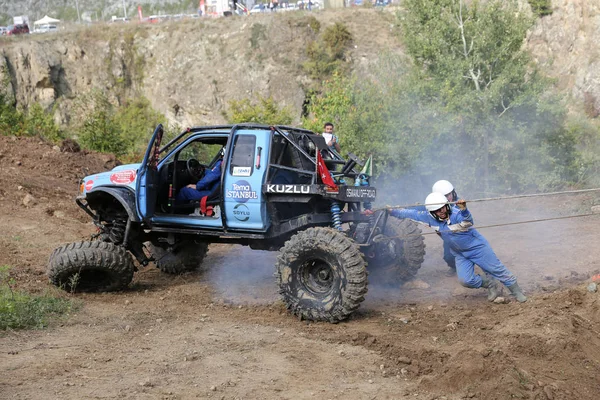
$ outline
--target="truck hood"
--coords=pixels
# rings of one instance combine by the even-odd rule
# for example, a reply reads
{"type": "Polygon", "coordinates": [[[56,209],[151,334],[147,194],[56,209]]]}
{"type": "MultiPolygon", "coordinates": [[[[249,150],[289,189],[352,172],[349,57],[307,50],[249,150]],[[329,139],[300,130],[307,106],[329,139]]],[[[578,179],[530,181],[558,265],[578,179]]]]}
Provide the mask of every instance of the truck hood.
{"type": "Polygon", "coordinates": [[[109,171],[93,174],[83,178],[79,195],[84,197],[87,192],[93,191],[93,189],[102,186],[113,186],[128,187],[133,190],[135,190],[137,177],[137,171],[141,164],[139,163],[133,164],[121,165],[116,167],[109,171]]]}

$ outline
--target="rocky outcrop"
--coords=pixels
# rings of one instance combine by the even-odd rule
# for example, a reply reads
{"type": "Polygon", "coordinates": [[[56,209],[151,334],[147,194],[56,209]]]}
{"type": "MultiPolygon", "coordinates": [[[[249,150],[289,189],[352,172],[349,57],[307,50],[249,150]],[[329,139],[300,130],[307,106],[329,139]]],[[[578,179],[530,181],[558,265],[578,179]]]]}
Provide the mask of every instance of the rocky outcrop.
{"type": "MultiPolygon", "coordinates": [[[[318,87],[318,82],[311,80],[302,67],[306,59],[306,45],[317,36],[309,26],[308,15],[301,13],[282,13],[278,15],[253,15],[248,17],[212,19],[190,19],[158,24],[113,24],[74,28],[53,34],[1,39],[0,83],[21,108],[38,101],[48,107],[55,106],[56,120],[67,125],[75,112],[74,103],[78,97],[93,90],[106,90],[116,103],[138,94],[147,97],[154,108],[166,115],[169,121],[185,126],[222,123],[230,100],[262,95],[271,96],[283,106],[289,106],[294,112],[298,123],[308,87],[318,87]]],[[[540,18],[528,37],[526,45],[544,71],[557,78],[558,88],[589,108],[600,108],[600,53],[597,43],[600,38],[600,12],[597,3],[583,0],[553,0],[553,15],[540,18]]],[[[384,52],[401,52],[401,39],[395,34],[393,14],[374,10],[348,9],[311,14],[319,19],[323,29],[337,21],[343,21],[354,35],[354,46],[348,58],[354,70],[361,74],[368,74],[370,65],[384,52]]]]}
{"type": "MultiPolygon", "coordinates": [[[[86,27],[54,34],[12,38],[2,50],[2,62],[7,65],[9,87],[20,107],[26,107],[33,102],[40,102],[46,106],[56,105],[57,120],[67,124],[74,112],[73,102],[76,97],[96,89],[107,90],[117,103],[130,96],[140,94],[148,98],[154,108],[165,114],[169,120],[183,126],[222,123],[229,101],[260,95],[271,96],[283,106],[291,107],[299,121],[307,86],[314,83],[301,67],[306,59],[306,45],[318,35],[309,26],[309,16],[299,13],[285,15],[265,15],[249,17],[174,21],[158,24],[115,24],[86,27]]],[[[341,19],[348,23],[355,36],[356,68],[367,70],[370,60],[374,60],[383,49],[372,41],[374,35],[394,51],[400,48],[399,41],[390,28],[390,14],[375,13],[370,10],[357,10],[353,12],[325,13],[319,15],[323,28],[341,19]]]]}
{"type": "Polygon", "coordinates": [[[600,40],[600,5],[597,1],[581,0],[552,0],[553,14],[540,18],[529,36],[527,45],[537,63],[550,75],[556,78],[558,88],[563,91],[585,107],[589,115],[600,109],[600,48],[598,44],[600,40]]]}

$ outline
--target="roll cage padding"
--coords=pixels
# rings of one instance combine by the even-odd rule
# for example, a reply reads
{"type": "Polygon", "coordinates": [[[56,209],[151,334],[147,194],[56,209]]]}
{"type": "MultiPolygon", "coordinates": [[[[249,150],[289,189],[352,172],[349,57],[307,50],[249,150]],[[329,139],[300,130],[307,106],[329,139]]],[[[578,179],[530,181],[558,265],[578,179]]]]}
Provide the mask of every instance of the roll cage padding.
{"type": "Polygon", "coordinates": [[[136,222],[140,222],[141,220],[137,214],[135,202],[135,194],[131,189],[122,187],[98,187],[87,193],[86,198],[88,204],[92,203],[100,198],[104,196],[110,196],[118,201],[123,207],[127,213],[131,221],[136,222]]]}

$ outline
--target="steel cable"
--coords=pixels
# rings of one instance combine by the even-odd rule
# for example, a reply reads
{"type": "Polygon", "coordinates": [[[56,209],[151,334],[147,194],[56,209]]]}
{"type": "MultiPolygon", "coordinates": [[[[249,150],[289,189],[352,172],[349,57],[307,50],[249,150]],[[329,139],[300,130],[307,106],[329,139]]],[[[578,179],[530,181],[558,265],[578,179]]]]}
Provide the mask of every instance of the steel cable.
{"type": "MultiPolygon", "coordinates": [[[[580,214],[572,216],[551,217],[524,221],[511,222],[507,223],[496,224],[477,226],[478,227],[473,226],[468,229],[484,229],[488,228],[515,225],[556,220],[585,217],[588,216],[596,216],[600,215],[600,213],[589,213],[587,214],[580,214]]],[[[427,235],[438,234],[438,231],[424,233],[403,235],[397,236],[390,236],[385,239],[394,239],[398,238],[400,239],[408,237],[417,236],[423,236],[427,235]]],[[[418,221],[414,221],[421,225],[430,226],[418,221]]]]}
{"type": "MultiPolygon", "coordinates": [[[[469,203],[490,201],[507,200],[511,199],[528,198],[535,197],[552,196],[566,194],[576,194],[600,191],[600,188],[595,188],[591,189],[586,189],[565,191],[544,193],[507,196],[492,197],[477,199],[469,200],[465,200],[469,203]]],[[[391,209],[410,208],[424,205],[421,203],[415,203],[413,204],[404,205],[396,206],[389,206],[377,208],[372,211],[387,209],[391,209]]],[[[455,202],[448,202],[446,203],[432,203],[432,205],[457,204],[455,202]]]]}
{"type": "MultiPolygon", "coordinates": [[[[513,199],[537,197],[561,195],[564,194],[576,194],[600,191],[600,188],[594,188],[592,189],[586,189],[565,191],[544,193],[507,196],[492,197],[470,200],[466,203],[504,200],[513,199]]],[[[599,215],[599,213],[595,213],[591,213],[566,216],[553,217],[530,220],[505,223],[486,225],[476,227],[474,226],[471,228],[478,229],[484,229],[489,228],[516,225],[566,219],[593,216],[599,215]]],[[[388,206],[375,209],[372,211],[398,209],[415,207],[424,205],[420,203],[397,206],[388,206]]],[[[385,239],[400,239],[413,236],[422,236],[434,234],[438,234],[438,231],[424,233],[412,234],[389,237],[385,239]]],[[[455,204],[458,202],[448,202],[444,203],[437,203],[431,205],[455,204]]],[[[427,224],[420,222],[414,221],[422,225],[427,225],[427,224]]]]}

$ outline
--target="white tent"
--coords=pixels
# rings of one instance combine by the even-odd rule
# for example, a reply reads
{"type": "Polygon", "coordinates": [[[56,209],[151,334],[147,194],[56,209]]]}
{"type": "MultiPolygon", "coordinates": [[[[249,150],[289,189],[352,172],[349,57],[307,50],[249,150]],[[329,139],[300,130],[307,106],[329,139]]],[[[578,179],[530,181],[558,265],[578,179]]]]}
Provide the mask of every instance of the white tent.
{"type": "Polygon", "coordinates": [[[57,23],[61,22],[60,20],[52,18],[46,15],[41,19],[34,22],[34,26],[39,25],[57,24],[57,23]]]}

